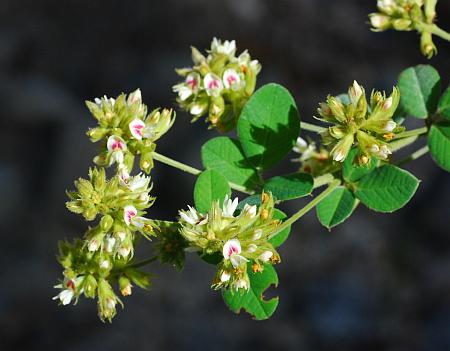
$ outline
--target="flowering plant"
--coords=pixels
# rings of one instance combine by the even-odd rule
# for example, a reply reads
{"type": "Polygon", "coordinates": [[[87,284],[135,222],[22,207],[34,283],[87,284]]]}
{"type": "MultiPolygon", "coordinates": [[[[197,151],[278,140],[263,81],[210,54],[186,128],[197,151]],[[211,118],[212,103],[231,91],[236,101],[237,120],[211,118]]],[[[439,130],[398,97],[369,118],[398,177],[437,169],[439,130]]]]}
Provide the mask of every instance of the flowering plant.
{"type": "MultiPolygon", "coordinates": [[[[277,248],[287,240],[293,223],[314,208],[321,224],[329,229],[343,222],[362,204],[377,212],[394,212],[407,204],[419,186],[419,180],[400,166],[429,152],[439,166],[450,172],[450,87],[441,95],[441,79],[434,67],[423,65],[409,68],[402,72],[390,95],[373,89],[368,100],[363,86],[354,81],[346,94],[328,97],[319,106],[317,119],[325,124],[321,126],[301,121],[295,100],[283,86],[273,83],[262,86],[254,92],[261,65],[245,51],[236,58],[236,42],[214,39],[206,57],[192,48],[194,67],[176,71],[186,80],[174,86],[179,106],[197,118],[204,114],[212,126],[223,132],[236,128],[238,137],[218,136],[202,145],[201,154],[204,170],[199,170],[155,152],[157,142],[174,125],[175,113],[170,109],[147,109],[139,90],[113,98],[104,97],[85,104],[99,125],[86,132],[93,142],[100,142],[100,151],[94,159],[95,167],[89,170],[88,179],[81,178],[75,182],[75,190],[68,192],[67,208],[92,223],[82,239],[60,242],[59,259],[64,271],[56,298],[63,306],[77,301],[82,296],[97,300],[99,317],[103,321],[112,321],[118,304],[123,306],[122,298],[130,295],[134,286],[148,288],[151,284],[150,275],[141,268],[156,260],[182,269],[186,252],[196,252],[201,259],[217,268],[210,287],[221,292],[226,303],[235,313],[243,309],[258,319],[266,319],[274,313],[279,298],[265,299],[263,294],[269,286],[279,284],[274,265],[282,262],[277,248]],[[179,210],[176,220],[168,221],[152,218],[150,209],[156,199],[150,195],[152,184],[149,175],[156,160],[198,177],[193,193],[194,206],[179,210]],[[299,155],[293,160],[301,164],[289,174],[266,177],[265,172],[283,160],[292,150],[299,155]],[[289,217],[277,208],[280,203],[310,195],[323,186],[328,187],[289,217]],[[135,248],[142,239],[154,242],[155,256],[141,260],[135,259],[135,248]],[[427,139],[427,144],[400,161],[395,156],[396,151],[414,144],[418,139],[427,139]],[[407,131],[408,118],[423,119],[423,127],[407,131]],[[242,202],[232,195],[232,190],[246,195],[242,202]],[[134,173],[136,162],[142,173],[134,173]],[[112,168],[111,177],[106,176],[108,167],[112,168]],[[307,137],[300,136],[300,132],[312,133],[307,137]]],[[[379,9],[396,16],[402,11],[388,7],[409,4],[420,11],[422,1],[379,1],[379,9]]],[[[372,25],[377,24],[377,15],[371,15],[372,25]]]]}

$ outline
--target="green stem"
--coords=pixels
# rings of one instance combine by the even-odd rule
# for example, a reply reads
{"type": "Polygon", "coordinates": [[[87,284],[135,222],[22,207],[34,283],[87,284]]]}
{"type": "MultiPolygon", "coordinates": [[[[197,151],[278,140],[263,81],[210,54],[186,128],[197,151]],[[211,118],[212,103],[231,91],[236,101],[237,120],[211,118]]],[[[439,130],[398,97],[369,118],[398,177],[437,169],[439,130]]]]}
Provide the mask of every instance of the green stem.
{"type": "MultiPolygon", "coordinates": [[[[198,175],[203,172],[201,170],[194,168],[185,164],[169,158],[163,155],[156,152],[152,153],[154,159],[160,162],[183,171],[197,176],[198,175]]],[[[230,182],[229,183],[230,187],[235,190],[248,194],[253,194],[254,192],[250,190],[243,186],[230,182]]]]}
{"type": "Polygon", "coordinates": [[[305,122],[301,122],[301,128],[305,130],[319,133],[323,132],[327,130],[327,128],[319,126],[305,122]]]}
{"type": "Polygon", "coordinates": [[[413,136],[406,138],[395,140],[389,143],[390,148],[392,152],[395,152],[415,142],[418,138],[417,134],[416,136],[413,136]]]}
{"type": "Polygon", "coordinates": [[[134,268],[138,268],[144,266],[157,260],[158,258],[158,256],[155,256],[153,257],[139,261],[135,263],[124,266],[123,269],[134,268]]]}
{"type": "Polygon", "coordinates": [[[327,184],[328,184],[334,180],[335,179],[333,175],[330,173],[328,173],[314,178],[314,184],[313,188],[315,189],[327,184]]]}
{"type": "Polygon", "coordinates": [[[429,149],[428,146],[424,146],[405,158],[397,162],[396,165],[399,166],[409,162],[412,161],[416,160],[422,156],[428,153],[429,149]]]}
{"type": "Polygon", "coordinates": [[[450,41],[450,33],[447,32],[437,26],[437,25],[434,24],[430,26],[430,32],[435,35],[447,41],[450,41]]]}
{"type": "Polygon", "coordinates": [[[334,190],[341,182],[337,179],[331,182],[326,190],[325,190],[316,197],[306,205],[293,215],[279,226],[276,229],[269,237],[272,237],[283,230],[291,225],[312,209],[334,190]]]}
{"type": "Polygon", "coordinates": [[[428,132],[428,128],[426,126],[420,128],[407,131],[400,133],[395,136],[395,139],[399,139],[404,138],[425,134],[428,132]]]}

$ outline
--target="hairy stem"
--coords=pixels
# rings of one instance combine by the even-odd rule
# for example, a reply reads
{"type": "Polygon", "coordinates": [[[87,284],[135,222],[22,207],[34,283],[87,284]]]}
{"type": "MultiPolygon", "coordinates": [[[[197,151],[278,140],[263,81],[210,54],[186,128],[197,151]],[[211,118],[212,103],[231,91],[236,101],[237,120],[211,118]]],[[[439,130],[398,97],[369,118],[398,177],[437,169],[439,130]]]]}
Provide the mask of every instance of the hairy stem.
{"type": "Polygon", "coordinates": [[[428,132],[428,128],[426,126],[420,128],[407,131],[400,133],[396,135],[395,139],[399,139],[406,138],[414,136],[418,136],[424,134],[425,134],[428,132]]]}
{"type": "Polygon", "coordinates": [[[331,173],[328,173],[324,174],[314,178],[314,184],[313,188],[315,189],[330,183],[335,179],[333,175],[331,173]]]}
{"type": "Polygon", "coordinates": [[[396,140],[393,141],[389,143],[390,148],[392,152],[395,152],[405,147],[410,145],[415,142],[418,138],[418,136],[416,135],[414,136],[413,136],[396,140]]]}
{"type": "Polygon", "coordinates": [[[447,32],[437,26],[437,25],[434,24],[430,26],[430,32],[435,35],[447,41],[450,41],[450,33],[447,32]]]}
{"type": "Polygon", "coordinates": [[[321,193],[306,205],[293,215],[279,226],[276,229],[269,237],[272,237],[283,230],[291,225],[312,209],[321,201],[333,191],[341,183],[339,179],[335,179],[329,184],[328,188],[321,193]]]}
{"type": "Polygon", "coordinates": [[[323,132],[327,130],[327,128],[319,126],[305,122],[301,122],[301,128],[305,130],[319,133],[323,132]]]}
{"type": "Polygon", "coordinates": [[[428,153],[429,149],[428,146],[424,146],[405,158],[396,162],[397,167],[398,166],[408,163],[408,162],[416,160],[424,155],[428,153]]]}
{"type": "MultiPolygon", "coordinates": [[[[183,171],[198,176],[202,171],[193,167],[189,166],[185,164],[169,158],[163,155],[156,152],[153,152],[153,158],[158,161],[165,164],[183,171]]],[[[229,183],[230,187],[235,190],[248,194],[253,194],[254,192],[250,190],[243,186],[230,182],[229,183]]]]}

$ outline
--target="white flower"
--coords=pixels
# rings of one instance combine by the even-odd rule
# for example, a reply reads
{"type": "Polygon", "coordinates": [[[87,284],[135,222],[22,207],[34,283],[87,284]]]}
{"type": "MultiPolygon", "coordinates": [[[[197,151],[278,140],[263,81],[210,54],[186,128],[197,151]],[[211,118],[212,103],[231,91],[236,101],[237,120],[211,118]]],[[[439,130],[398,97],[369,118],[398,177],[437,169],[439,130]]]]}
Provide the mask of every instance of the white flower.
{"type": "Polygon", "coordinates": [[[124,220],[127,225],[130,225],[133,218],[137,215],[137,211],[135,207],[131,205],[129,205],[124,208],[124,220]]]}
{"type": "Polygon", "coordinates": [[[256,229],[254,232],[252,239],[252,241],[256,241],[260,239],[261,238],[263,233],[262,229],[256,229]]]}
{"type": "Polygon", "coordinates": [[[231,89],[235,91],[236,91],[242,88],[241,79],[237,72],[233,69],[227,69],[223,74],[223,82],[226,89],[231,89]]]}
{"type": "Polygon", "coordinates": [[[146,176],[142,173],[139,173],[139,174],[131,178],[128,182],[128,186],[131,191],[134,191],[138,189],[145,188],[147,187],[150,181],[150,178],[146,176]]]}
{"type": "Polygon", "coordinates": [[[251,244],[249,245],[248,246],[247,251],[248,253],[252,253],[256,251],[257,250],[257,246],[255,244],[251,244]]]}
{"type": "Polygon", "coordinates": [[[192,93],[197,93],[199,88],[200,82],[200,76],[198,73],[192,72],[194,73],[190,73],[186,78],[185,83],[192,93]]]}
{"type": "Polygon", "coordinates": [[[386,124],[384,128],[385,131],[387,132],[391,132],[395,129],[397,125],[395,121],[389,120],[386,124]]]}
{"type": "Polygon", "coordinates": [[[378,153],[380,150],[379,146],[377,144],[373,144],[370,149],[370,152],[373,154],[378,154],[378,153]]]}
{"type": "Polygon", "coordinates": [[[268,262],[273,255],[273,252],[271,251],[265,251],[259,255],[258,259],[264,262],[268,262]]]}
{"type": "Polygon", "coordinates": [[[293,147],[293,151],[300,154],[306,151],[308,146],[308,144],[303,138],[299,137],[298,137],[296,141],[296,145],[293,147]]]}
{"type": "Polygon", "coordinates": [[[127,186],[128,181],[130,177],[130,173],[129,175],[128,168],[123,164],[119,164],[118,173],[120,183],[124,186],[127,186]]]}
{"type": "Polygon", "coordinates": [[[226,282],[230,280],[231,276],[228,272],[224,271],[223,271],[220,277],[221,282],[226,282]]]}
{"type": "Polygon", "coordinates": [[[245,205],[242,212],[243,213],[251,218],[255,217],[257,212],[257,206],[255,205],[249,206],[251,205],[246,204],[245,205]]]}
{"type": "Polygon", "coordinates": [[[380,157],[386,159],[391,153],[392,155],[392,151],[385,145],[382,145],[378,154],[380,157]]]}
{"type": "Polygon", "coordinates": [[[131,105],[136,102],[141,103],[142,99],[141,93],[140,89],[138,89],[136,90],[130,94],[129,94],[127,102],[130,106],[131,105]]]}
{"type": "Polygon", "coordinates": [[[108,269],[110,266],[110,264],[109,260],[103,260],[100,264],[100,268],[104,269],[108,269]]]}
{"type": "Polygon", "coordinates": [[[124,157],[123,152],[127,150],[127,147],[125,142],[121,137],[114,135],[113,135],[108,138],[107,144],[107,148],[110,153],[111,153],[111,157],[110,166],[115,162],[122,165],[124,157]]]}
{"type": "Polygon", "coordinates": [[[235,269],[244,263],[250,261],[244,257],[240,255],[241,251],[241,247],[240,243],[238,239],[231,239],[224,244],[223,249],[223,255],[226,260],[228,260],[228,258],[235,269]]]}
{"type": "Polygon", "coordinates": [[[309,144],[303,139],[304,138],[298,137],[296,143],[297,144],[293,147],[293,151],[302,155],[301,156],[298,160],[296,158],[294,161],[299,161],[303,162],[309,159],[313,156],[316,151],[316,146],[314,142],[313,142],[309,144]]]}
{"type": "Polygon", "coordinates": [[[197,103],[195,103],[191,105],[189,110],[190,114],[195,115],[195,116],[203,114],[206,110],[206,105],[197,103]]]}
{"type": "Polygon", "coordinates": [[[127,258],[131,251],[131,248],[128,246],[121,246],[117,251],[118,254],[124,258],[127,258]]]}
{"type": "Polygon", "coordinates": [[[240,280],[235,281],[233,285],[236,290],[239,289],[243,289],[248,290],[249,288],[249,284],[247,280],[243,279],[238,279],[240,280]]]}
{"type": "Polygon", "coordinates": [[[392,105],[393,101],[392,97],[390,97],[386,99],[383,105],[383,110],[387,111],[388,110],[389,110],[392,105]]]}
{"type": "Polygon", "coordinates": [[[230,56],[235,56],[236,46],[235,40],[230,40],[232,41],[225,40],[222,44],[221,40],[217,39],[218,38],[213,38],[213,40],[211,44],[211,52],[219,54],[224,54],[230,56]]]}
{"type": "Polygon", "coordinates": [[[110,253],[113,251],[115,245],[116,239],[110,236],[106,238],[106,251],[110,253]]]}
{"type": "Polygon", "coordinates": [[[116,300],[113,298],[107,298],[106,303],[107,308],[111,310],[114,309],[116,304],[116,300]]]}
{"type": "Polygon", "coordinates": [[[338,162],[340,162],[344,160],[346,155],[345,154],[342,150],[340,150],[333,155],[333,159],[338,162]]]}
{"type": "Polygon", "coordinates": [[[388,26],[390,21],[389,17],[384,15],[378,14],[374,14],[370,16],[370,20],[372,27],[374,27],[376,29],[382,29],[388,26]]]}
{"type": "Polygon", "coordinates": [[[223,205],[223,209],[222,213],[224,217],[228,217],[231,218],[235,217],[233,215],[238,205],[238,199],[237,197],[232,201],[227,194],[224,199],[223,205]]]}
{"type": "Polygon", "coordinates": [[[66,290],[62,290],[57,296],[53,297],[53,300],[59,299],[63,305],[69,305],[74,296],[74,291],[71,289],[64,289],[66,290]]]}
{"type": "Polygon", "coordinates": [[[244,72],[248,68],[250,68],[256,75],[260,72],[261,68],[261,65],[258,60],[251,60],[251,58],[247,50],[246,50],[240,54],[237,60],[239,65],[242,69],[244,72]]]}
{"type": "Polygon", "coordinates": [[[129,129],[131,134],[134,138],[138,140],[142,140],[143,132],[143,131],[145,127],[145,123],[141,120],[137,118],[136,118],[129,123],[129,129]]]}
{"type": "Polygon", "coordinates": [[[182,220],[192,225],[202,225],[206,224],[208,220],[208,216],[204,216],[200,213],[194,208],[188,205],[189,211],[179,211],[179,214],[182,220]]]}
{"type": "Polygon", "coordinates": [[[125,239],[126,237],[126,232],[122,231],[118,232],[117,231],[116,235],[122,243],[125,239]]]}
{"type": "Polygon", "coordinates": [[[97,239],[93,238],[95,239],[90,240],[89,244],[88,245],[88,251],[93,252],[97,251],[99,247],[99,243],[97,239]]]}
{"type": "Polygon", "coordinates": [[[208,73],[204,78],[204,87],[208,96],[218,97],[223,89],[223,84],[220,78],[216,75],[212,73],[208,73]]]}

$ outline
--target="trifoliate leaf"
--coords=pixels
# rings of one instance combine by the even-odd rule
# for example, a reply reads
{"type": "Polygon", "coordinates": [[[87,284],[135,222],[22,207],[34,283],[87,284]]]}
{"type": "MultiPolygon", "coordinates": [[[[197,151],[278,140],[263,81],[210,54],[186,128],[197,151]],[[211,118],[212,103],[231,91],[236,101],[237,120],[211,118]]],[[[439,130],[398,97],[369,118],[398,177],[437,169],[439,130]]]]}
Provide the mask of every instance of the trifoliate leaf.
{"type": "Polygon", "coordinates": [[[320,223],[329,229],[341,223],[347,219],[352,213],[355,207],[355,202],[356,200],[352,192],[345,187],[341,186],[336,188],[325,198],[317,205],[316,210],[317,215],[320,223]]]}
{"type": "Polygon", "coordinates": [[[302,173],[294,173],[289,175],[279,176],[273,177],[266,181],[263,187],[265,192],[272,192],[272,195],[278,200],[289,200],[301,197],[310,194],[313,188],[314,182],[313,178],[310,174],[302,173]]]}
{"type": "Polygon", "coordinates": [[[239,141],[228,137],[217,137],[210,140],[203,145],[201,151],[201,156],[204,167],[208,169],[214,169],[220,173],[229,181],[252,189],[256,187],[258,183],[258,177],[256,171],[249,166],[239,141]]]}
{"type": "Polygon", "coordinates": [[[392,212],[401,208],[412,198],[419,184],[419,180],[408,172],[392,165],[385,165],[362,177],[356,186],[355,196],[369,208],[381,212],[392,212]]]}
{"type": "Polygon", "coordinates": [[[408,68],[400,74],[398,83],[401,95],[400,104],[402,109],[410,116],[418,118],[425,119],[436,111],[437,106],[440,94],[441,84],[441,80],[438,72],[431,65],[419,65],[417,66],[408,68]]]}
{"type": "Polygon", "coordinates": [[[428,144],[432,158],[438,165],[450,173],[450,122],[444,122],[432,125],[428,137],[428,144]]]}
{"type": "Polygon", "coordinates": [[[211,207],[212,202],[216,200],[222,202],[225,196],[231,194],[231,190],[227,180],[218,172],[214,170],[206,170],[199,175],[195,184],[194,192],[194,196],[195,208],[202,213],[207,213],[211,207]]]}
{"type": "Polygon", "coordinates": [[[238,313],[243,309],[253,316],[257,320],[261,320],[268,319],[273,314],[277,307],[279,298],[275,297],[269,300],[265,300],[263,294],[271,285],[278,286],[278,277],[274,268],[269,264],[265,264],[263,272],[259,272],[253,273],[251,269],[251,265],[249,265],[248,272],[250,283],[250,287],[248,291],[244,293],[229,290],[223,291],[223,297],[225,302],[233,312],[238,313]]]}
{"type": "Polygon", "coordinates": [[[294,99],[284,87],[276,84],[267,84],[256,91],[245,105],[239,119],[237,127],[239,137],[245,154],[252,165],[259,169],[267,169],[274,165],[284,158],[294,145],[299,134],[300,128],[300,119],[294,99]]]}

